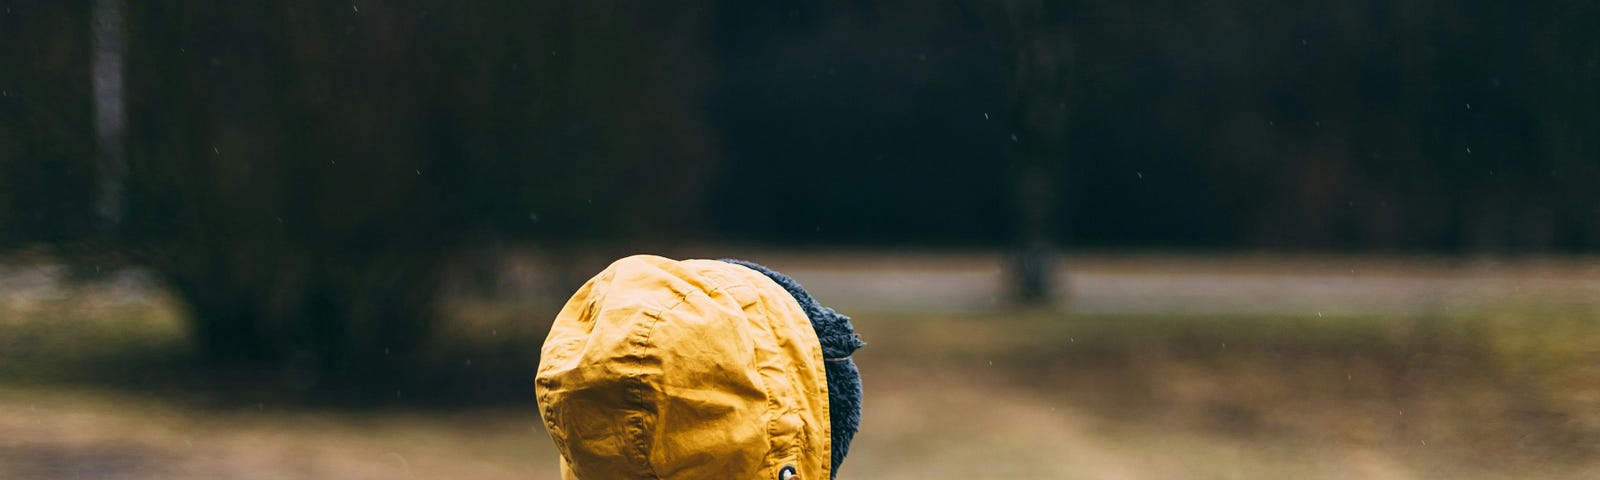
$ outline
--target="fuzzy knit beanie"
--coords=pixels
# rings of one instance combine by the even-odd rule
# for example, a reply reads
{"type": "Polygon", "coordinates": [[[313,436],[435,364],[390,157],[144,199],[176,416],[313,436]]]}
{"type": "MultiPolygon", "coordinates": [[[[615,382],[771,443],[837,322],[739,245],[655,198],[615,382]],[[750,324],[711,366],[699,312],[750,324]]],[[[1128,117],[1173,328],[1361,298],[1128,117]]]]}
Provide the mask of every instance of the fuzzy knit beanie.
{"type": "Polygon", "coordinates": [[[851,441],[859,428],[862,396],[862,385],[857,367],[850,356],[865,344],[854,332],[850,318],[820,304],[796,281],[785,275],[758,264],[736,259],[722,259],[722,261],[743,266],[764,274],[786,290],[800,305],[809,319],[820,342],[824,359],[832,437],[831,471],[835,477],[839,467],[848,452],[851,441]]]}

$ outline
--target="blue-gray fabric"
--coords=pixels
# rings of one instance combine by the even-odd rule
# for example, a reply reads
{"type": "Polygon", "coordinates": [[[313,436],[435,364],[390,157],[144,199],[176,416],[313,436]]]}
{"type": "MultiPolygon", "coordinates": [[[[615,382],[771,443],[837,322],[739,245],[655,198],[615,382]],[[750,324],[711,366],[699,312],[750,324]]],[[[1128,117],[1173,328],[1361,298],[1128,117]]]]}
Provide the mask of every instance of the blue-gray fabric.
{"type": "Polygon", "coordinates": [[[850,356],[865,344],[854,332],[850,318],[820,304],[796,281],[785,275],[755,263],[734,259],[722,259],[722,261],[747,267],[762,273],[772,279],[794,297],[806,313],[821,344],[828,387],[832,444],[830,476],[836,477],[839,466],[848,452],[851,441],[859,428],[862,396],[862,386],[857,368],[850,356]]]}

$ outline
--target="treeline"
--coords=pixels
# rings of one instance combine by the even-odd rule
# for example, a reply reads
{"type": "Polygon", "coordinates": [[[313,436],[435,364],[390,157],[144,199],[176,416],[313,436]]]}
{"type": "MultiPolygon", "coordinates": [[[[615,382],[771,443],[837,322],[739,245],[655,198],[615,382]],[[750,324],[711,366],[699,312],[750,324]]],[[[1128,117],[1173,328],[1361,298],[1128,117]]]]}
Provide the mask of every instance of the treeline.
{"type": "Polygon", "coordinates": [[[9,0],[0,13],[0,246],[55,245],[69,255],[114,255],[161,271],[192,308],[204,356],[220,364],[274,365],[297,358],[333,376],[381,377],[425,335],[441,266],[489,241],[530,242],[556,249],[683,240],[755,241],[782,244],[941,244],[1097,247],[1172,247],[1508,252],[1592,251],[1599,244],[1600,10],[1591,2],[1330,1],[1301,4],[1255,0],[1196,2],[1040,1],[617,2],[613,1],[169,2],[9,0]]]}
{"type": "MultiPolygon", "coordinates": [[[[1600,95],[1600,5],[1593,2],[1371,1],[1280,2],[1244,0],[1196,2],[1024,1],[994,2],[852,2],[842,9],[744,6],[729,23],[746,35],[723,44],[724,83],[714,108],[730,165],[717,181],[738,186],[771,178],[816,194],[800,202],[755,200],[717,225],[726,233],[760,233],[767,239],[1004,242],[1014,238],[1029,210],[1018,203],[1047,202],[1045,228],[1064,245],[1509,253],[1592,251],[1600,242],[1600,95]],[[799,224],[746,222],[747,212],[769,211],[796,204],[799,224]],[[1051,179],[1047,194],[1030,194],[1024,177],[1043,174],[1051,179]]],[[[740,198],[739,189],[726,189],[717,198],[740,198]]]]}
{"type": "MultiPolygon", "coordinates": [[[[261,2],[225,7],[196,2],[126,6],[127,232],[149,231],[148,222],[176,222],[178,211],[254,224],[314,207],[331,224],[371,223],[375,232],[412,229],[537,238],[707,236],[786,242],[998,243],[1015,237],[1024,203],[1049,202],[1049,227],[1066,245],[1118,245],[1516,251],[1588,250],[1600,240],[1595,201],[1600,9],[1583,2],[1338,1],[1296,5],[1250,0],[1192,2],[832,2],[773,4],[725,1],[661,6],[623,2],[486,2],[470,7],[423,1],[367,6],[321,2],[261,2]],[[1025,176],[1051,176],[1048,195],[1022,195],[1025,176]],[[226,202],[192,197],[180,208],[175,192],[226,190],[226,202]]],[[[90,233],[96,192],[91,2],[12,1],[6,6],[3,124],[5,240],[59,241],[90,233]]]]}

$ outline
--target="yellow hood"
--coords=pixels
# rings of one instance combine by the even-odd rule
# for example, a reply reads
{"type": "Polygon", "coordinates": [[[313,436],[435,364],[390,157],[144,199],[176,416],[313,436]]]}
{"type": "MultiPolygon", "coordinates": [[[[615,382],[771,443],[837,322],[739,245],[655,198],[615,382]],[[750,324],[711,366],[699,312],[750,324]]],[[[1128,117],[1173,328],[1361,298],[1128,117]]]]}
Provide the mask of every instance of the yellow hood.
{"type": "Polygon", "coordinates": [[[654,479],[778,479],[783,468],[793,467],[797,480],[830,479],[830,418],[823,354],[816,334],[797,300],[766,275],[742,266],[714,260],[677,260],[641,255],[618,260],[583,286],[560,311],[543,346],[535,383],[541,416],[562,457],[562,477],[567,480],[654,479]]]}

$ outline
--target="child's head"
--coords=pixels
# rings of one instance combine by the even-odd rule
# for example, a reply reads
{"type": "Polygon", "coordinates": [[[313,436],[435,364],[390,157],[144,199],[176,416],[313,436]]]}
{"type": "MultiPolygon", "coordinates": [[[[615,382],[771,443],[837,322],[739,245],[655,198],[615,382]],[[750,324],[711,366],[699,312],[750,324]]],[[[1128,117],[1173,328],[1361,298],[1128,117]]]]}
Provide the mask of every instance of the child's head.
{"type": "Polygon", "coordinates": [[[861,345],[846,318],[818,305],[793,280],[754,264],[735,261],[690,260],[681,262],[655,256],[635,256],[618,260],[583,286],[560,312],[543,347],[536,383],[541,415],[561,454],[564,479],[671,478],[779,478],[789,471],[801,479],[829,478],[842,460],[859,421],[861,386],[850,354],[861,345]]]}

